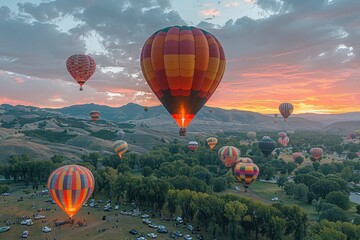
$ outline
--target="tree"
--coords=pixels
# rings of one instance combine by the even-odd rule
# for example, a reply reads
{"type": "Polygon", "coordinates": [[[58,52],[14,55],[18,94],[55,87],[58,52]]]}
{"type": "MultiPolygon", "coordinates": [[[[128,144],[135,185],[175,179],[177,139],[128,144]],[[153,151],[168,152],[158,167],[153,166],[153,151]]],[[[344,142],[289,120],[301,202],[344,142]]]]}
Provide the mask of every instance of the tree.
{"type": "Polygon", "coordinates": [[[293,162],[288,162],[286,165],[286,169],[288,174],[291,174],[297,167],[297,165],[293,162]]]}
{"type": "Polygon", "coordinates": [[[350,181],[348,180],[352,179],[353,173],[353,168],[351,167],[346,167],[342,169],[340,174],[341,178],[345,180],[346,181],[350,181]]]}
{"type": "Polygon", "coordinates": [[[308,187],[304,184],[300,183],[302,184],[297,184],[294,189],[294,198],[302,202],[306,203],[308,201],[307,196],[307,195],[309,191],[308,187]]]}
{"type": "Polygon", "coordinates": [[[237,239],[243,239],[242,235],[243,228],[242,230],[241,223],[240,225],[242,219],[245,215],[247,210],[248,210],[247,206],[237,201],[231,201],[227,203],[226,202],[224,209],[224,217],[228,219],[229,223],[229,230],[230,234],[234,240],[237,239]]]}
{"type": "MultiPolygon", "coordinates": [[[[335,205],[334,205],[327,209],[322,211],[319,217],[320,220],[325,219],[334,222],[338,221],[342,221],[343,222],[348,221],[348,219],[345,211],[335,205]]],[[[324,206],[326,204],[323,204],[323,208],[324,206]]]]}
{"type": "Polygon", "coordinates": [[[221,192],[225,190],[227,186],[226,179],[227,178],[222,177],[218,177],[213,180],[213,188],[214,192],[221,192]]]}
{"type": "Polygon", "coordinates": [[[292,196],[294,193],[296,184],[293,182],[286,182],[284,185],[284,190],[286,194],[287,195],[292,196]]]}
{"type": "Polygon", "coordinates": [[[285,230],[286,222],[285,220],[277,216],[274,216],[273,218],[272,216],[269,225],[270,226],[269,235],[270,239],[276,240],[280,240],[284,239],[285,230]]]}
{"type": "Polygon", "coordinates": [[[349,198],[347,195],[340,191],[334,191],[327,194],[325,200],[327,203],[331,203],[336,205],[341,208],[341,209],[346,210],[350,209],[350,203],[349,198]]]}
{"type": "Polygon", "coordinates": [[[287,181],[287,176],[282,175],[282,176],[279,177],[277,181],[277,185],[280,187],[283,187],[284,185],[288,180],[287,181]]]}
{"type": "Polygon", "coordinates": [[[146,177],[150,176],[153,172],[152,168],[148,166],[145,166],[141,171],[141,172],[144,177],[146,177]]]}
{"type": "Polygon", "coordinates": [[[124,174],[128,172],[129,173],[131,172],[131,168],[127,165],[123,163],[121,165],[120,163],[117,167],[117,172],[120,173],[124,174]]]}
{"type": "Polygon", "coordinates": [[[298,164],[299,164],[299,165],[303,163],[304,159],[304,158],[300,156],[298,157],[293,161],[298,164]]]}

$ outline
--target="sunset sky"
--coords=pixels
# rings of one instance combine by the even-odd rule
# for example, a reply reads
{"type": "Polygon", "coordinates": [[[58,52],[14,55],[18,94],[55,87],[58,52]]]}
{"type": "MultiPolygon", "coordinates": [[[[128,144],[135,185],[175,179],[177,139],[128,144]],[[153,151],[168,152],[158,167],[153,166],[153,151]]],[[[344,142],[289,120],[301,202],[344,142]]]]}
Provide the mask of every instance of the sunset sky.
{"type": "Polygon", "coordinates": [[[29,105],[43,107],[61,107],[77,104],[94,103],[112,106],[120,106],[132,101],[141,105],[154,106],[160,104],[146,83],[141,72],[139,62],[139,54],[144,43],[151,34],[164,27],[176,25],[191,25],[205,29],[218,38],[224,48],[227,60],[227,64],[224,76],[216,92],[206,106],[246,110],[269,114],[278,112],[278,105],[282,102],[292,102],[295,109],[294,113],[336,113],[360,111],[360,0],[354,0],[198,0],[52,0],[44,1],[0,0],[0,103],[29,105]],[[66,58],[77,53],[85,53],[90,55],[97,61],[97,71],[84,86],[84,91],[79,93],[79,87],[66,70],[66,58]]]}

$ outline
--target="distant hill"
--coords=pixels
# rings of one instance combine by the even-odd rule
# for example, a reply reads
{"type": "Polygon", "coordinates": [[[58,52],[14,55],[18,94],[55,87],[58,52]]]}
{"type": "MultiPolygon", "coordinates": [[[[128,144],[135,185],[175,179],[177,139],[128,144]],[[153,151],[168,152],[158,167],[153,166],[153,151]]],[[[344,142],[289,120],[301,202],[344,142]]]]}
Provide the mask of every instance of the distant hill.
{"type": "Polygon", "coordinates": [[[293,130],[298,131],[325,131],[330,133],[342,135],[351,133],[360,128],[359,113],[327,115],[304,114],[291,116],[286,122],[279,118],[277,124],[274,123],[274,117],[253,112],[205,107],[198,113],[188,128],[187,137],[179,137],[177,124],[162,106],[150,107],[146,113],[143,107],[136,104],[130,103],[120,107],[112,107],[94,104],[76,105],[58,109],[45,109],[29,106],[13,106],[6,104],[0,105],[0,162],[6,161],[10,155],[26,153],[38,159],[48,159],[54,154],[62,154],[70,161],[75,162],[79,160],[82,154],[100,150],[104,154],[113,154],[112,145],[114,141],[119,139],[115,133],[123,128],[125,135],[124,139],[130,146],[129,151],[137,153],[143,153],[164,142],[168,142],[178,139],[185,142],[195,139],[202,139],[220,132],[224,132],[271,131],[293,130]],[[93,109],[101,112],[100,120],[95,123],[91,120],[89,114],[93,109]],[[333,122],[337,119],[346,119],[346,121],[333,122]]]}

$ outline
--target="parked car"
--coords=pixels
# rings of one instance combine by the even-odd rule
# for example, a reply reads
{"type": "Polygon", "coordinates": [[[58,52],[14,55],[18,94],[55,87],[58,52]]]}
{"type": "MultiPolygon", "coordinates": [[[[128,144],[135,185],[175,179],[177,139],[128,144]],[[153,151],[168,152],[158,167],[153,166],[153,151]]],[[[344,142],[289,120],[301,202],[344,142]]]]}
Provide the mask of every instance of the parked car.
{"type": "Polygon", "coordinates": [[[270,200],[273,201],[279,201],[279,198],[278,197],[274,197],[270,200]]]}
{"type": "Polygon", "coordinates": [[[184,238],[186,240],[192,240],[192,237],[189,235],[185,235],[184,238]]]}
{"type": "Polygon", "coordinates": [[[193,231],[194,229],[194,228],[190,223],[188,226],[188,230],[193,231]]]}
{"type": "Polygon", "coordinates": [[[43,232],[46,233],[50,232],[53,230],[47,226],[44,226],[42,229],[43,232]]]}
{"type": "Polygon", "coordinates": [[[115,205],[115,208],[113,209],[118,210],[119,209],[119,205],[115,205]]]}
{"type": "Polygon", "coordinates": [[[148,240],[146,238],[142,237],[137,237],[136,240],[148,240]]]}
{"type": "Polygon", "coordinates": [[[145,214],[141,215],[141,218],[148,218],[150,216],[148,214],[145,214]]]}
{"type": "Polygon", "coordinates": [[[23,231],[23,233],[21,234],[21,238],[28,238],[28,237],[30,233],[30,231],[28,230],[27,230],[23,231]]]}
{"type": "Polygon", "coordinates": [[[175,231],[174,233],[177,237],[181,237],[182,235],[183,234],[179,231],[175,231]]]}
{"type": "Polygon", "coordinates": [[[183,219],[180,217],[176,217],[175,221],[176,220],[179,224],[182,224],[183,223],[183,219]]]}
{"type": "Polygon", "coordinates": [[[3,195],[1,196],[10,196],[10,193],[6,192],[1,194],[3,195]]]}
{"type": "Polygon", "coordinates": [[[128,232],[134,235],[137,235],[138,233],[139,232],[135,229],[133,229],[128,232]]]}
{"type": "Polygon", "coordinates": [[[201,235],[203,234],[197,234],[196,236],[199,240],[203,240],[205,238],[201,235]]]}
{"type": "Polygon", "coordinates": [[[151,220],[149,219],[144,219],[143,218],[142,223],[148,224],[151,224],[151,220]]]}
{"type": "Polygon", "coordinates": [[[33,223],[32,219],[27,219],[20,222],[21,225],[26,225],[30,226],[34,224],[33,223]]]}
{"type": "Polygon", "coordinates": [[[0,233],[6,232],[10,230],[10,226],[2,226],[4,227],[0,227],[0,233]]]}
{"type": "Polygon", "coordinates": [[[159,233],[168,233],[168,230],[165,228],[161,228],[156,231],[159,233]]]}
{"type": "Polygon", "coordinates": [[[148,237],[152,238],[156,238],[158,236],[154,233],[148,233],[147,236],[148,237]]]}
{"type": "Polygon", "coordinates": [[[152,223],[148,225],[149,227],[154,228],[158,228],[158,225],[157,225],[153,223],[152,223]]]}

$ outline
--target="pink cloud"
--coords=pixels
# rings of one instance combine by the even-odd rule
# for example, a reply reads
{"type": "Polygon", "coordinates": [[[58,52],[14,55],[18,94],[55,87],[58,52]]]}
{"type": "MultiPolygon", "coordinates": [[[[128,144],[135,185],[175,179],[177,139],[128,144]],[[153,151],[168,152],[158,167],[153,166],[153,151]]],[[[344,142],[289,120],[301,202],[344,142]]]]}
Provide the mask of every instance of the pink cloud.
{"type": "Polygon", "coordinates": [[[19,77],[14,77],[13,80],[14,81],[19,84],[21,84],[25,82],[25,80],[19,77]]]}
{"type": "Polygon", "coordinates": [[[204,16],[219,16],[220,14],[219,10],[211,8],[212,9],[208,9],[200,11],[200,14],[204,16]]]}

